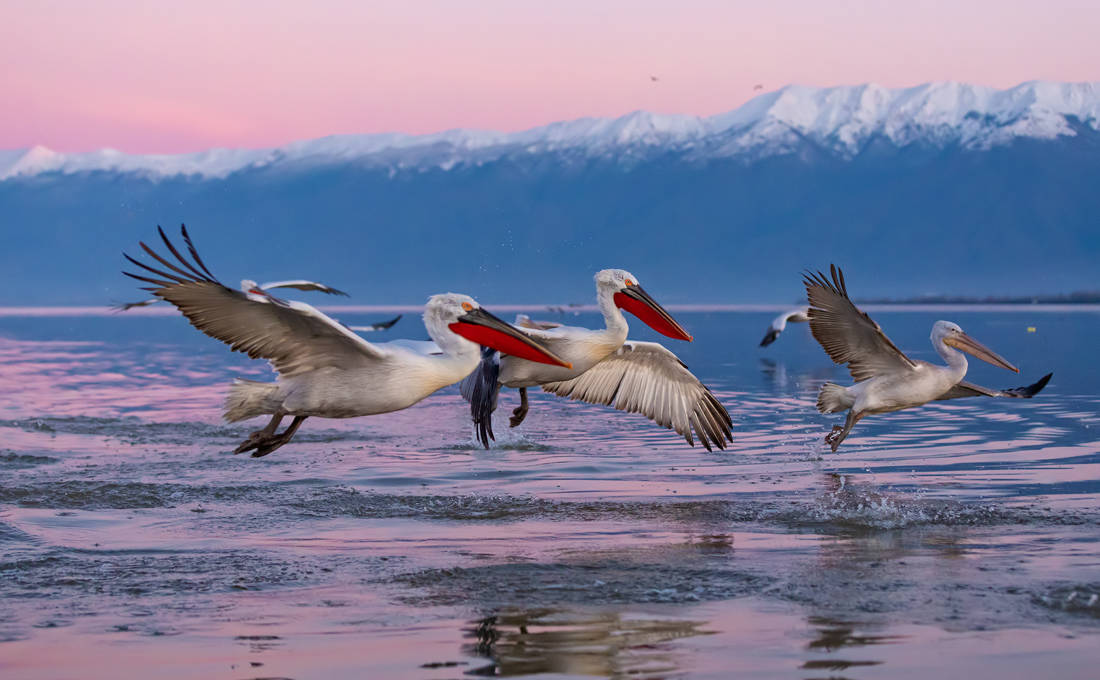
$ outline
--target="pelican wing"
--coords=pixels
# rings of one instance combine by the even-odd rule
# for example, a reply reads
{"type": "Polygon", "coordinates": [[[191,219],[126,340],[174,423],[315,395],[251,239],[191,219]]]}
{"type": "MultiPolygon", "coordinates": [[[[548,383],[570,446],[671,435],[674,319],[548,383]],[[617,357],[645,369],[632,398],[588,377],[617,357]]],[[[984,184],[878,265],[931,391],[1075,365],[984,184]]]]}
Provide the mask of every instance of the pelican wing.
{"type": "Polygon", "coordinates": [[[941,396],[935,400],[946,400],[960,398],[982,396],[1016,398],[1030,398],[1042,391],[1051,378],[1053,373],[1048,373],[1036,382],[1030,385],[1001,390],[988,388],[964,381],[957,384],[941,396]]]}
{"type": "Polygon", "coordinates": [[[281,375],[289,376],[326,367],[347,368],[374,363],[388,356],[386,352],[356,335],[341,324],[308,304],[249,294],[227,287],[214,278],[199,257],[185,228],[180,229],[195,263],[184,258],[158,226],[163,242],[179,264],[174,264],[141,242],[142,248],[165,268],[154,268],[126,255],[127,259],[153,276],[125,272],[128,276],[152,284],[147,290],[176,306],[198,330],[253,358],[267,358],[281,375]]]}
{"type": "Polygon", "coordinates": [[[352,326],[347,326],[352,330],[359,332],[370,332],[389,329],[399,321],[404,316],[400,314],[395,317],[386,321],[376,322],[368,325],[352,326]]]}
{"type": "Polygon", "coordinates": [[[831,282],[821,273],[806,272],[804,282],[810,302],[809,319],[812,334],[836,364],[847,364],[853,379],[857,382],[882,374],[914,370],[917,365],[898,349],[884,333],[879,325],[857,308],[848,296],[842,271],[831,265],[831,282]]]}
{"type": "Polygon", "coordinates": [[[496,441],[492,428],[492,414],[497,407],[500,384],[498,380],[500,369],[500,354],[491,348],[483,346],[481,350],[481,360],[477,368],[460,382],[460,394],[471,406],[471,417],[477,431],[477,437],[487,449],[490,439],[496,441]]]}
{"type": "Polygon", "coordinates": [[[674,430],[694,446],[693,431],[707,450],[724,449],[727,441],[732,441],[732,421],[727,411],[710,392],[671,351],[656,343],[628,341],[616,352],[573,379],[543,384],[543,389],[561,396],[592,403],[612,406],[620,410],[644,415],[658,424],[674,430]]]}
{"type": "Polygon", "coordinates": [[[257,286],[264,291],[276,288],[290,288],[303,291],[312,291],[348,297],[348,293],[321,283],[307,280],[285,280],[265,283],[257,286]]]}
{"type": "Polygon", "coordinates": [[[122,312],[134,308],[148,306],[161,301],[160,298],[153,297],[142,301],[115,304],[110,307],[116,311],[122,312]]]}

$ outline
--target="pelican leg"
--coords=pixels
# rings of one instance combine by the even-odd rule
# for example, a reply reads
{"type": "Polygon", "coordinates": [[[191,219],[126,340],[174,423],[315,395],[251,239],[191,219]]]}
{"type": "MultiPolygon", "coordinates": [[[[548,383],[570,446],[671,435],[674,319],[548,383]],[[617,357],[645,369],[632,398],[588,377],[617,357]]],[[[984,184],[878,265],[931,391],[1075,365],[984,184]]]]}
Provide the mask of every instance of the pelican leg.
{"type": "Polygon", "coordinates": [[[849,410],[844,427],[838,425],[833,427],[832,431],[825,437],[825,442],[830,445],[831,451],[835,453],[841,443],[848,435],[856,423],[863,417],[863,413],[858,413],[853,410],[849,410]]]}
{"type": "Polygon", "coordinates": [[[268,424],[264,428],[255,431],[250,434],[249,438],[242,443],[234,450],[233,454],[239,454],[258,447],[265,441],[274,436],[278,426],[286,414],[277,411],[272,417],[268,424]]]}
{"type": "Polygon", "coordinates": [[[280,434],[271,436],[264,442],[252,453],[252,457],[263,457],[274,451],[290,441],[302,423],[309,416],[295,416],[290,425],[280,434]]]}
{"type": "Polygon", "coordinates": [[[514,428],[515,427],[522,423],[528,413],[529,407],[526,387],[520,387],[519,391],[521,402],[520,406],[513,410],[513,414],[510,418],[510,427],[514,428]]]}

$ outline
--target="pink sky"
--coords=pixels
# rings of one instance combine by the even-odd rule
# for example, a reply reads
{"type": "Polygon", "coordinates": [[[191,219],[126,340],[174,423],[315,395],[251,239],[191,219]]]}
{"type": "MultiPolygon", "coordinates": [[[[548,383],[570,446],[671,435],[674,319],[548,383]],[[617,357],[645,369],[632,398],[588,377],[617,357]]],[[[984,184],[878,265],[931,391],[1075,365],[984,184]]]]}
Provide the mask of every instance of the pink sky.
{"type": "Polygon", "coordinates": [[[774,2],[601,0],[410,0],[406,2],[241,0],[171,2],[4,0],[0,5],[0,149],[42,144],[66,152],[111,147],[131,152],[180,152],[218,146],[263,147],[330,134],[399,131],[419,133],[459,127],[513,130],[586,115],[614,116],[638,109],[675,113],[711,114],[735,108],[751,97],[756,83],[770,90],[792,82],[820,86],[874,82],[888,86],[908,86],[932,80],[954,80],[1006,87],[1031,79],[1100,81],[1100,1],[1012,2],[1008,0],[779,0],[774,2]]]}

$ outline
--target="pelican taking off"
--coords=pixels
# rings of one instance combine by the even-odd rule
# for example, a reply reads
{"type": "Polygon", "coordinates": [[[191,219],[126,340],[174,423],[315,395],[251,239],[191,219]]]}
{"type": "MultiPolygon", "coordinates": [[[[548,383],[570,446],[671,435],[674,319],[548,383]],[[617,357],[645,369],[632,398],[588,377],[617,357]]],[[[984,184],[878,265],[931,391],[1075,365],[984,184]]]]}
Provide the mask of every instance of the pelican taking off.
{"type": "Polygon", "coordinates": [[[759,347],[765,347],[773,343],[783,331],[786,327],[787,323],[809,322],[808,307],[802,307],[785,312],[776,317],[772,322],[766,334],[760,343],[759,347]]]}
{"type": "Polygon", "coordinates": [[[810,303],[809,321],[812,334],[836,363],[847,365],[855,384],[847,387],[831,383],[821,386],[816,406],[822,414],[849,409],[844,427],[836,425],[825,439],[834,453],[859,420],[869,414],[891,412],[922,405],[931,401],[973,396],[1016,397],[1030,398],[1044,387],[1050,378],[1049,374],[1031,386],[1006,390],[995,390],[964,382],[968,367],[967,359],[960,350],[989,363],[1019,373],[1019,369],[968,335],[956,323],[940,320],[933,325],[931,339],[933,346],[945,362],[946,366],[911,359],[899,350],[868,315],[860,311],[849,298],[843,274],[835,265],[831,267],[831,282],[821,273],[806,272],[804,282],[810,303]]]}
{"type": "Polygon", "coordinates": [[[236,454],[254,449],[253,457],[265,456],[288,442],[307,417],[346,418],[384,413],[407,408],[438,390],[461,380],[478,365],[481,344],[537,362],[543,360],[565,368],[570,364],[483,309],[471,297],[449,293],[430,297],[423,319],[433,343],[370,343],[308,304],[237,291],[218,282],[200,258],[184,226],[180,229],[192,259],[184,258],[158,226],[164,245],[175,259],[175,264],[141,242],[141,247],[164,268],[154,268],[126,255],[126,259],[153,275],[124,274],[153,285],[145,289],[176,306],[197,329],[254,358],[267,358],[279,376],[273,383],[236,379],[225,402],[225,420],[233,422],[268,414],[272,420],[235,449],[236,454]],[[281,434],[275,430],[286,415],[294,419],[281,434]]]}
{"type": "Polygon", "coordinates": [[[491,419],[501,386],[519,388],[521,403],[509,421],[513,428],[521,423],[528,412],[527,388],[537,385],[554,394],[644,415],[664,427],[675,430],[694,446],[693,431],[705,448],[723,448],[731,438],[732,421],[724,407],[672,352],[657,343],[627,341],[628,327],[621,309],[629,311],[659,333],[680,340],[692,341],[692,337],[639,285],[635,276],[623,270],[609,269],[596,273],[597,299],[607,327],[601,330],[564,326],[548,329],[524,329],[526,334],[574,365],[570,368],[541,366],[523,357],[483,350],[482,364],[461,384],[462,394],[471,404],[471,413],[484,447],[493,436],[491,419]]]}

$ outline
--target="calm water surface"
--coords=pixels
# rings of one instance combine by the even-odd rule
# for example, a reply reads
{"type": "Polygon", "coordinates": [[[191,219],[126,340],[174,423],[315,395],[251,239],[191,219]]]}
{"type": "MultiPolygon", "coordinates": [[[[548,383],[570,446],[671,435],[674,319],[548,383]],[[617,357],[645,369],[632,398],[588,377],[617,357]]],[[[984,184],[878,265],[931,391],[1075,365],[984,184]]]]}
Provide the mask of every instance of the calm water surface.
{"type": "MultiPolygon", "coordinates": [[[[536,393],[524,426],[509,432],[502,412],[493,450],[478,448],[455,388],[403,412],[347,421],[308,420],[296,441],[263,460],[228,453],[256,424],[221,424],[219,405],[232,376],[265,377],[267,367],[230,352],[171,316],[0,316],[0,676],[16,678],[451,678],[484,676],[749,677],[781,678],[1096,677],[1100,640],[1100,367],[1095,359],[1100,313],[955,310],[874,313],[894,341],[916,358],[936,359],[927,338],[935,319],[949,318],[1022,368],[1021,376],[973,361],[969,379],[993,387],[1016,387],[1054,370],[1054,381],[1034,400],[962,399],[862,421],[837,454],[827,453],[821,438],[839,418],[813,410],[817,387],[826,379],[845,380],[801,325],[792,325],[772,348],[756,346],[774,312],[678,313],[696,343],[666,341],[719,396],[735,420],[735,443],[725,452],[708,453],[639,417],[536,393]]],[[[384,337],[425,337],[417,318],[408,316],[384,337]]],[[[369,321],[380,314],[341,313],[346,322],[369,321]]],[[[581,314],[576,323],[595,327],[595,314],[581,314]]],[[[503,409],[515,406],[515,393],[505,392],[503,409]]],[[[656,339],[637,327],[634,338],[656,339]]]]}

